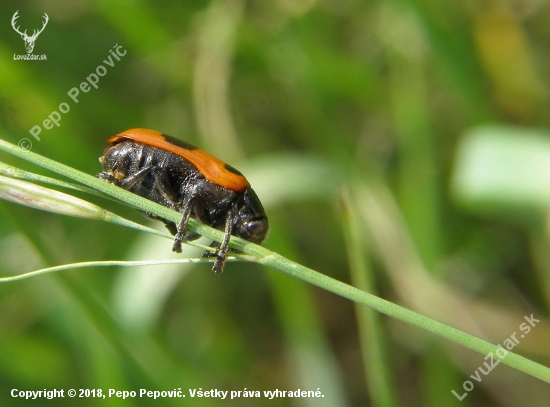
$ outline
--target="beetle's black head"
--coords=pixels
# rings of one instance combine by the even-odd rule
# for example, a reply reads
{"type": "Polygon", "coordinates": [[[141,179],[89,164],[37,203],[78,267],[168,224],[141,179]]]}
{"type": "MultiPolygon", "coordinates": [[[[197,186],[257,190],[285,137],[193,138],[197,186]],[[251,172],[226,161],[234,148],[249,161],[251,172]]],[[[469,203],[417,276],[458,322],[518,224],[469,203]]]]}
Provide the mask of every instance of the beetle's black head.
{"type": "Polygon", "coordinates": [[[250,242],[259,244],[264,240],[267,235],[269,227],[268,221],[262,205],[256,194],[251,188],[247,188],[244,193],[243,203],[239,208],[239,212],[238,214],[239,220],[236,226],[235,235],[250,242]]]}

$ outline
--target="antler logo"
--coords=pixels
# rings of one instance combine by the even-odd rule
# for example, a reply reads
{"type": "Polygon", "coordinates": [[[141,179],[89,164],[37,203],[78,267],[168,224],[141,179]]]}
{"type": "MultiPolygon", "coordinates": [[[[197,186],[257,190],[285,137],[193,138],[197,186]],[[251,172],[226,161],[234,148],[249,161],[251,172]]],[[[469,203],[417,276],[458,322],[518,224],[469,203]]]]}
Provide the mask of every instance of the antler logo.
{"type": "Polygon", "coordinates": [[[27,35],[26,30],[22,33],[16,25],[16,21],[19,16],[17,10],[12,19],[11,23],[13,28],[17,33],[21,35],[25,43],[26,50],[28,54],[32,53],[36,40],[39,35],[44,29],[49,21],[49,17],[45,12],[44,16],[44,20],[42,28],[39,30],[35,30],[31,36],[27,35]]]}

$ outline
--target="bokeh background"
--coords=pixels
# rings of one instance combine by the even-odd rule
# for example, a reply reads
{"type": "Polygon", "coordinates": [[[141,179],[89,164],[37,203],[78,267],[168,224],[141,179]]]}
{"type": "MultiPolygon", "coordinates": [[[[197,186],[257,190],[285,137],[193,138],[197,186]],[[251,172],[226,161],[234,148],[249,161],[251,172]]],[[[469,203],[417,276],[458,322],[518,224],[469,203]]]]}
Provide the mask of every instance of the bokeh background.
{"type": "MultiPolygon", "coordinates": [[[[32,141],[32,151],[95,175],[107,137],[132,127],[152,128],[184,139],[222,158],[245,173],[264,203],[272,229],[265,246],[291,259],[497,344],[517,333],[519,343],[513,351],[550,366],[548,310],[550,303],[549,211],[550,197],[550,114],[550,3],[544,0],[441,1],[437,0],[212,0],[208,1],[4,0],[0,5],[0,137],[15,144],[24,137],[32,141]],[[14,55],[26,54],[23,41],[9,23],[19,9],[18,25],[29,33],[41,26],[45,12],[50,21],[36,41],[34,55],[47,55],[47,61],[14,61],[14,55]],[[102,65],[108,72],[75,103],[67,94],[102,65]],[[28,130],[43,123],[64,102],[71,107],[56,126],[33,139],[28,130]],[[541,322],[521,339],[519,325],[531,314],[541,322]],[[117,44],[125,55],[111,67],[103,63],[117,44]]],[[[221,276],[213,275],[208,264],[131,269],[99,268],[68,271],[0,286],[0,406],[27,405],[140,406],[144,405],[255,406],[548,406],[550,386],[501,364],[478,382],[470,378],[485,361],[482,356],[403,323],[359,308],[349,301],[254,263],[229,263],[221,276]],[[184,390],[318,390],[325,395],[320,399],[159,399],[63,399],[28,402],[10,397],[11,389],[51,389],[184,390]],[[451,393],[463,394],[466,379],[476,385],[461,402],[451,393]]],[[[101,222],[66,217],[0,201],[0,275],[12,275],[48,266],[87,260],[172,258],[170,241],[101,222]]],[[[76,194],[135,221],[162,228],[130,208],[83,194],[76,194]]],[[[0,161],[46,175],[53,174],[1,152],[0,161]]]]}

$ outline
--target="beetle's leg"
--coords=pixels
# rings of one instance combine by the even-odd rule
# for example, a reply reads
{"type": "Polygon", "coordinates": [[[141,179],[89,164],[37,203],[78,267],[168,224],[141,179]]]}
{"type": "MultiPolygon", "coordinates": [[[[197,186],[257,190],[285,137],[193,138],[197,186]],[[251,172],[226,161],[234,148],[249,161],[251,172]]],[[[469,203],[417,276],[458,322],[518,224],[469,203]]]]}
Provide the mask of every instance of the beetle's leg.
{"type": "MultiPolygon", "coordinates": [[[[226,220],[224,231],[224,238],[219,246],[214,253],[208,251],[204,253],[203,257],[216,257],[212,270],[217,274],[220,274],[223,270],[224,265],[226,260],[226,255],[229,247],[229,243],[230,237],[237,219],[235,215],[237,209],[233,206],[229,211],[226,220]]],[[[212,242],[211,247],[215,247],[217,244],[217,242],[212,242]]]]}
{"type": "Polygon", "coordinates": [[[162,219],[158,219],[164,222],[165,226],[171,234],[175,236],[177,233],[177,227],[175,223],[162,219]]]}
{"type": "Polygon", "coordinates": [[[116,170],[114,175],[110,172],[105,171],[98,174],[98,178],[105,180],[110,183],[114,184],[123,188],[123,189],[130,190],[136,183],[141,181],[152,171],[154,167],[145,167],[133,174],[128,176],[121,180],[116,175],[116,170]]]}
{"type": "MultiPolygon", "coordinates": [[[[134,188],[133,192],[146,197],[169,208],[177,210],[176,193],[171,185],[170,180],[166,172],[156,166],[150,166],[141,170],[135,174],[136,176],[129,177],[124,180],[122,187],[130,188],[144,181],[145,177],[149,175],[152,175],[154,179],[153,184],[149,191],[145,191],[141,188],[134,188]]],[[[175,223],[162,218],[147,212],[142,212],[148,217],[162,221],[165,225],[172,235],[176,235],[178,229],[175,223]]]]}
{"type": "Polygon", "coordinates": [[[141,169],[134,174],[127,177],[118,184],[125,189],[131,191],[135,185],[144,181],[145,177],[151,174],[154,178],[154,183],[151,189],[158,191],[160,195],[167,203],[173,206],[175,202],[175,197],[176,195],[171,185],[168,177],[165,171],[156,166],[148,166],[141,169]]]}
{"type": "Polygon", "coordinates": [[[182,213],[182,217],[178,225],[177,230],[174,241],[173,250],[174,252],[181,253],[182,249],[181,244],[185,235],[188,221],[190,217],[192,207],[192,203],[194,196],[190,195],[183,203],[181,213],[182,213]]]}
{"type": "Polygon", "coordinates": [[[106,181],[110,183],[115,185],[119,185],[120,184],[120,180],[119,180],[109,172],[105,171],[104,171],[96,175],[98,178],[106,181]]]}
{"type": "Polygon", "coordinates": [[[151,172],[155,179],[154,188],[158,191],[161,196],[169,205],[164,205],[170,207],[174,209],[176,202],[176,193],[171,185],[169,177],[166,171],[158,171],[156,167],[152,167],[151,172]]]}
{"type": "Polygon", "coordinates": [[[146,167],[131,175],[126,177],[125,179],[121,181],[119,185],[123,188],[127,190],[130,190],[137,182],[141,182],[154,168],[155,167],[146,167]]]}

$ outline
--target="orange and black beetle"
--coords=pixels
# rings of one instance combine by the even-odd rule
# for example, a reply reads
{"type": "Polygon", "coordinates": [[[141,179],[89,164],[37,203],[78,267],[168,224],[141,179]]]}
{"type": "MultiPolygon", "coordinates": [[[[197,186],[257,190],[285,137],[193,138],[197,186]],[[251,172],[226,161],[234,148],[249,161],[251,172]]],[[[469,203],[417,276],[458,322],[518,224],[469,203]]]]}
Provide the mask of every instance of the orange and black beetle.
{"type": "MultiPolygon", "coordinates": [[[[201,236],[186,229],[189,217],[194,218],[205,224],[225,232],[225,237],[214,254],[207,252],[202,257],[216,256],[213,268],[214,273],[222,273],[231,234],[260,245],[268,233],[268,221],[261,203],[245,177],[237,170],[213,156],[187,143],[152,130],[142,129],[132,129],[106,139],[113,144],[106,149],[100,160],[104,170],[98,177],[123,188],[181,213],[182,219],[178,225],[149,213],[144,213],[149,217],[163,221],[168,229],[175,236],[173,251],[181,253],[181,242],[196,239],[201,236]]],[[[212,242],[213,247],[219,244],[212,242]]]]}

